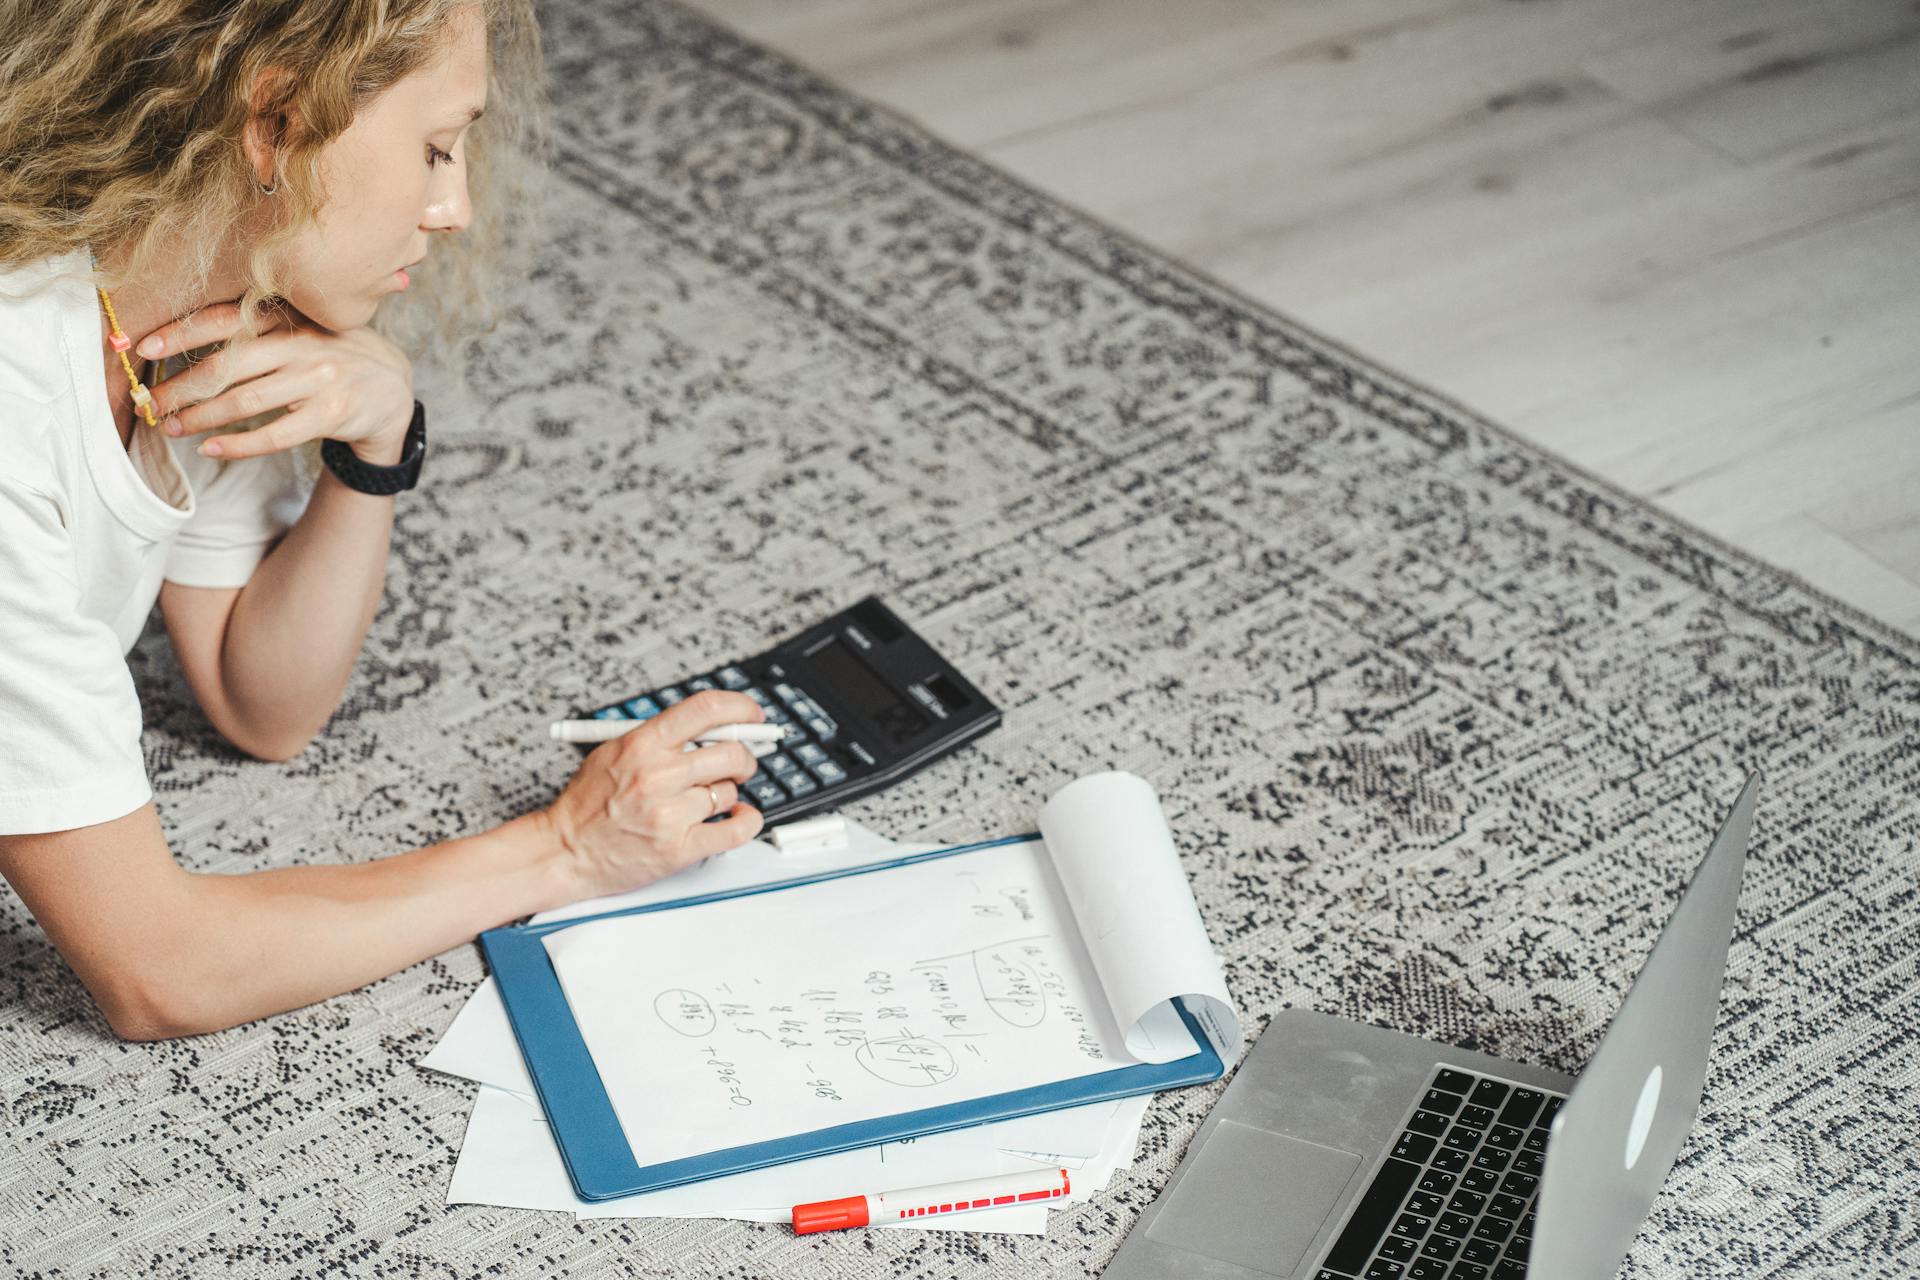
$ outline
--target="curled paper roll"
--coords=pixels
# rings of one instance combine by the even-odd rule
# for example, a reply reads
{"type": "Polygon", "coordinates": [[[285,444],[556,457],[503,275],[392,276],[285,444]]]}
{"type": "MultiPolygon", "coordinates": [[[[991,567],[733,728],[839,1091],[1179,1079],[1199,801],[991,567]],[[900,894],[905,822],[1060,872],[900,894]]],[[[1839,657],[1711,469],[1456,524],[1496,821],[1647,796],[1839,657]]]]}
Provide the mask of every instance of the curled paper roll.
{"type": "Polygon", "coordinates": [[[1179,999],[1195,1018],[1224,1062],[1235,1060],[1244,1038],[1224,981],[1223,971],[1207,935],[1156,792],[1143,778],[1121,771],[1084,776],[1057,791],[1041,810],[1039,825],[1128,1049],[1143,1062],[1165,1062],[1192,1052],[1174,1000],[1179,999]]]}

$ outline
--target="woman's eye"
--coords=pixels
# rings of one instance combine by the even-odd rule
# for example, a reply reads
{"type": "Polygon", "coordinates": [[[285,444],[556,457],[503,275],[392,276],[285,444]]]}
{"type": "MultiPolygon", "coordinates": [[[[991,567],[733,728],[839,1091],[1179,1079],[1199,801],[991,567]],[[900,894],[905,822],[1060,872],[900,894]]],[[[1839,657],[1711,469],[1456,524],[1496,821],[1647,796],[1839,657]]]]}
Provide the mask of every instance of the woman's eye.
{"type": "Polygon", "coordinates": [[[428,157],[430,167],[443,162],[450,164],[454,163],[450,154],[428,143],[428,157]]]}

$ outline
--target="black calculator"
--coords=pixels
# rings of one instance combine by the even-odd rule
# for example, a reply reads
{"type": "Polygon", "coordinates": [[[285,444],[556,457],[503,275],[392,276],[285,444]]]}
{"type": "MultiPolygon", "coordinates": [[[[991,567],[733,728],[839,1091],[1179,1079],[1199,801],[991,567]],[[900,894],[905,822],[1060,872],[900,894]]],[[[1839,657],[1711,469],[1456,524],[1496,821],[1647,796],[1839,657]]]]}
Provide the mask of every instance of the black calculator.
{"type": "Polygon", "coordinates": [[[759,758],[759,770],[741,789],[741,799],[760,809],[769,825],[824,810],[896,783],[1001,724],[1001,711],[878,598],[869,597],[761,654],[588,712],[584,718],[645,720],[698,691],[717,688],[739,691],[759,702],[769,723],[789,727],[789,734],[776,751],[759,758]]]}

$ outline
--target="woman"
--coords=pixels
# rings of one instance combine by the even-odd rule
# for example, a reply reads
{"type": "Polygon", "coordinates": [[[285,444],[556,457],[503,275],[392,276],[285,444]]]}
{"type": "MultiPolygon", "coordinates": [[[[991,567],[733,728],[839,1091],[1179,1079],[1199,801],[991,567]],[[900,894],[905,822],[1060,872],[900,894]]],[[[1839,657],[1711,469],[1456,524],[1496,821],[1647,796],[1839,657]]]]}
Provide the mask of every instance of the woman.
{"type": "MultiPolygon", "coordinates": [[[[591,753],[552,805],[489,831],[360,865],[291,867],[237,876],[190,874],[172,860],[144,772],[138,706],[125,658],[156,600],[185,680],[213,726],[243,752],[274,761],[297,753],[334,712],[380,598],[395,497],[419,472],[424,445],[407,356],[368,322],[428,253],[470,226],[469,164],[490,173],[474,122],[541,75],[529,0],[161,0],[0,0],[0,308],[0,868],[122,1038],[151,1039],[215,1030],[351,990],[530,912],[640,885],[756,835],[761,816],[737,797],[755,762],[739,743],[682,750],[708,727],[762,718],[740,693],[706,692],[591,753]],[[168,359],[217,344],[221,350],[182,369],[168,359]]],[[[537,101],[504,125],[534,137],[537,101]]]]}

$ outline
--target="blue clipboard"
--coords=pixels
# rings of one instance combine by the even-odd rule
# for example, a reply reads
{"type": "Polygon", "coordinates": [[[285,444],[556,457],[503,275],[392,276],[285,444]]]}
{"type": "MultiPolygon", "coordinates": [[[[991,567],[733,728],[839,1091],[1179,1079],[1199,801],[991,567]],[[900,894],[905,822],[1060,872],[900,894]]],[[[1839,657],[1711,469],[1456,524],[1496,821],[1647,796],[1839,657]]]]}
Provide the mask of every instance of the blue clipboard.
{"type": "Polygon", "coordinates": [[[582,1200],[605,1200],[831,1153],[1074,1106],[1211,1081],[1224,1075],[1224,1064],[1193,1015],[1180,1003],[1181,1015],[1200,1052],[1163,1064],[1138,1064],[1022,1090],[857,1122],[646,1166],[638,1165],[541,941],[548,934],[591,921],[669,910],[885,870],[1041,838],[1032,833],[784,880],[553,922],[502,927],[483,932],[480,940],[575,1191],[582,1200]]]}

